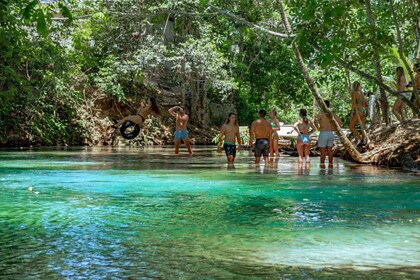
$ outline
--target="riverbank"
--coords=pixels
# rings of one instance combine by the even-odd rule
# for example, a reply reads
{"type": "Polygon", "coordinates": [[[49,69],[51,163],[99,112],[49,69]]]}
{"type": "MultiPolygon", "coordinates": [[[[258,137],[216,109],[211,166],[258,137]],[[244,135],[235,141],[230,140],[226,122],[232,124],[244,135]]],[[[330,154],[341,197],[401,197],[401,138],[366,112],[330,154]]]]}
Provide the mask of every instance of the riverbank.
{"type": "MultiPolygon", "coordinates": [[[[370,141],[369,144],[363,147],[358,147],[359,152],[363,153],[369,158],[370,158],[373,164],[392,167],[401,167],[410,170],[420,170],[419,166],[420,162],[420,119],[414,119],[401,124],[394,124],[388,127],[376,128],[367,130],[368,137],[370,141]]],[[[338,145],[335,150],[336,155],[337,155],[344,159],[351,160],[349,155],[342,145],[338,145]]]]}

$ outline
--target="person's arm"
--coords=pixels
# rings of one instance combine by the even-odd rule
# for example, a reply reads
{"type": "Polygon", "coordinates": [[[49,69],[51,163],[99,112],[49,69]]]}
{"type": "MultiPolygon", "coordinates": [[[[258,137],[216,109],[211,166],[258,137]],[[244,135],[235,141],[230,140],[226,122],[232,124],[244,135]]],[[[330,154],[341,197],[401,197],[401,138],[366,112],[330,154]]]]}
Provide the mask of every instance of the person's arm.
{"type": "Polygon", "coordinates": [[[249,144],[251,147],[255,144],[253,144],[254,140],[254,135],[255,137],[254,132],[254,121],[251,125],[250,132],[250,137],[249,144]]]}
{"type": "Polygon", "coordinates": [[[316,131],[317,129],[317,127],[313,124],[315,123],[309,120],[310,127],[313,129],[308,132],[309,134],[310,135],[316,131]]]}
{"type": "Polygon", "coordinates": [[[416,87],[416,89],[420,89],[420,73],[417,73],[414,79],[414,84],[416,87]]]}
{"type": "Polygon", "coordinates": [[[240,151],[242,147],[242,144],[240,134],[239,128],[238,126],[236,133],[237,140],[238,146],[238,151],[240,151]]]}
{"type": "Polygon", "coordinates": [[[319,130],[320,128],[321,113],[319,113],[315,119],[314,122],[316,129],[319,130]]]}
{"type": "Polygon", "coordinates": [[[293,126],[293,128],[299,135],[300,133],[300,132],[298,128],[299,122],[298,120],[293,126]]]}
{"type": "Polygon", "coordinates": [[[177,113],[174,111],[177,110],[181,107],[177,106],[173,106],[175,107],[170,108],[168,112],[173,116],[176,118],[177,117],[177,113]]]}
{"type": "Polygon", "coordinates": [[[218,142],[217,147],[217,152],[222,152],[221,146],[225,135],[225,125],[222,125],[221,129],[220,130],[218,142]]]}
{"type": "Polygon", "coordinates": [[[351,112],[351,116],[353,116],[353,114],[354,114],[357,107],[356,102],[355,92],[352,92],[351,96],[352,100],[351,112]]]}
{"type": "Polygon", "coordinates": [[[184,119],[185,127],[186,129],[189,120],[189,116],[188,115],[184,115],[184,119]]]}

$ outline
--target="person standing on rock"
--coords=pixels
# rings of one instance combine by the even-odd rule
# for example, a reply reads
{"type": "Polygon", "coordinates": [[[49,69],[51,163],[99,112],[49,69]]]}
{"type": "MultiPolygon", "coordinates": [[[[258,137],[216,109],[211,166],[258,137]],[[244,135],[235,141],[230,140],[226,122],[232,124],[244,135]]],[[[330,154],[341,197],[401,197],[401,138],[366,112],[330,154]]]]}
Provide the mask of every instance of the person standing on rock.
{"type": "Polygon", "coordinates": [[[170,107],[169,112],[170,114],[175,117],[176,121],[176,130],[174,134],[175,152],[175,154],[179,154],[179,149],[181,141],[181,139],[187,148],[190,155],[194,154],[193,153],[190,144],[188,132],[187,128],[187,124],[189,119],[189,117],[185,112],[184,108],[183,108],[179,106],[175,106],[171,108],[170,107]]]}
{"type": "Polygon", "coordinates": [[[403,67],[400,66],[396,68],[396,73],[397,77],[396,82],[397,91],[401,94],[396,100],[393,106],[392,111],[395,116],[396,116],[397,120],[401,123],[405,122],[405,104],[401,97],[407,97],[407,95],[404,91],[407,83],[403,67]]]}

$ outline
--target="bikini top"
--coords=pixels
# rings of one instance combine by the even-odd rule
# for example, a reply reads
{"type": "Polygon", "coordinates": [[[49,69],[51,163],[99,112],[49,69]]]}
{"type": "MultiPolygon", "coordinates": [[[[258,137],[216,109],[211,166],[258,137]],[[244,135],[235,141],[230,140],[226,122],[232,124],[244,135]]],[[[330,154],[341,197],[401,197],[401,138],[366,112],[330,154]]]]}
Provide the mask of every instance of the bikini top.
{"type": "Polygon", "coordinates": [[[310,127],[309,123],[302,123],[297,126],[300,132],[301,131],[305,128],[305,127],[309,129],[310,127]]]}
{"type": "Polygon", "coordinates": [[[272,128],[277,128],[277,124],[276,123],[271,121],[270,123],[272,128]]]}

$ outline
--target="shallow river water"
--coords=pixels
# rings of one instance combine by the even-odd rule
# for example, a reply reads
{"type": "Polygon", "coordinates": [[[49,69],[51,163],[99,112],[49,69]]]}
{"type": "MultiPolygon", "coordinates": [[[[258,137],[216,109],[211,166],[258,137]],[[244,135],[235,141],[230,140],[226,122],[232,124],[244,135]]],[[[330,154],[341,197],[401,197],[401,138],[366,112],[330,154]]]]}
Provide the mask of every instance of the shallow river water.
{"type": "Polygon", "coordinates": [[[180,156],[173,155],[173,147],[145,148],[78,147],[40,149],[0,150],[0,279],[260,279],[420,279],[420,176],[394,169],[359,165],[336,159],[333,167],[321,168],[317,158],[312,158],[311,166],[299,168],[295,157],[285,157],[266,166],[255,166],[252,155],[247,151],[239,152],[234,168],[227,166],[224,154],[217,154],[212,147],[194,147],[195,156],[189,157],[183,149],[180,156]]]}

